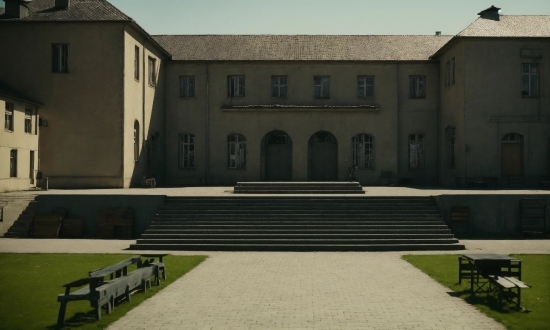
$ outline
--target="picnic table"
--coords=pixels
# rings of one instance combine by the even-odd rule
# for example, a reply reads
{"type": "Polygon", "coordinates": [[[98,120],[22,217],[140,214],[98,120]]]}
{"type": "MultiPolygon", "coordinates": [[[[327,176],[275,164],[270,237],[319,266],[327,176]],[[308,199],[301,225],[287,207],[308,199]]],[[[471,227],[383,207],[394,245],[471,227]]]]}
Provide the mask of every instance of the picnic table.
{"type": "Polygon", "coordinates": [[[532,287],[530,285],[521,281],[521,268],[522,260],[507,255],[493,254],[464,254],[459,260],[459,284],[464,277],[470,279],[470,291],[473,296],[477,292],[482,292],[489,293],[497,291],[500,303],[504,299],[513,303],[519,308],[521,308],[520,304],[521,300],[520,289],[532,287]]]}

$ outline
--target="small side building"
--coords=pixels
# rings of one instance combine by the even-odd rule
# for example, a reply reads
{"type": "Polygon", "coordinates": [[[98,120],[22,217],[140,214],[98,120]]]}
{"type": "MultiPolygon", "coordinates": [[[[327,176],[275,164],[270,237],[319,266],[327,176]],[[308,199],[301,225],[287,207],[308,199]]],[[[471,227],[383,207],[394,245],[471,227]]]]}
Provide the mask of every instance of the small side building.
{"type": "Polygon", "coordinates": [[[39,150],[39,122],[38,111],[41,104],[26,96],[4,83],[0,82],[0,109],[4,109],[4,116],[0,119],[3,129],[0,129],[0,192],[8,191],[27,190],[31,187],[36,187],[36,177],[39,161],[38,148],[39,150]]]}

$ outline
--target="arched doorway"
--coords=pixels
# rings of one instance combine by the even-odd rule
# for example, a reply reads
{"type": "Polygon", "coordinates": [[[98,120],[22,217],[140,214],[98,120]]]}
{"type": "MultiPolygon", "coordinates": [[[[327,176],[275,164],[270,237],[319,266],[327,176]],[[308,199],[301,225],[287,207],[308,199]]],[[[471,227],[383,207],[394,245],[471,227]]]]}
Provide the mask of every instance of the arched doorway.
{"type": "Polygon", "coordinates": [[[514,176],[523,176],[523,135],[515,133],[510,133],[505,135],[502,141],[501,152],[501,177],[514,176]]]}
{"type": "Polygon", "coordinates": [[[262,150],[264,175],[263,176],[266,181],[292,181],[292,142],[290,136],[286,133],[282,131],[272,131],[265,135],[262,141],[262,150]]]}
{"type": "Polygon", "coordinates": [[[330,132],[320,131],[310,137],[308,145],[308,177],[310,181],[338,181],[338,165],[337,161],[338,153],[338,146],[336,138],[330,132]]]}

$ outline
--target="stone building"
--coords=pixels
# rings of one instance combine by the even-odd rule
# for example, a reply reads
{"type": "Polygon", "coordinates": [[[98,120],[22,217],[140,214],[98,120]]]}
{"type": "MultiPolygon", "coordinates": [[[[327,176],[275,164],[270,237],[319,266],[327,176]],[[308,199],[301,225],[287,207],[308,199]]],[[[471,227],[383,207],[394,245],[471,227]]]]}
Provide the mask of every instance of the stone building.
{"type": "Polygon", "coordinates": [[[120,187],[139,186],[143,177],[153,177],[166,186],[215,184],[229,185],[239,181],[326,181],[347,180],[349,167],[358,166],[358,179],[365,185],[386,184],[464,186],[473,184],[534,186],[550,175],[550,105],[548,97],[550,46],[550,16],[502,16],[494,6],[479,13],[480,17],[456,36],[432,35],[427,36],[219,35],[149,35],[137,23],[104,0],[6,0],[6,11],[0,18],[0,43],[11,52],[0,51],[0,80],[40,103],[40,116],[50,124],[40,131],[40,161],[38,169],[53,187],[120,187]]]}

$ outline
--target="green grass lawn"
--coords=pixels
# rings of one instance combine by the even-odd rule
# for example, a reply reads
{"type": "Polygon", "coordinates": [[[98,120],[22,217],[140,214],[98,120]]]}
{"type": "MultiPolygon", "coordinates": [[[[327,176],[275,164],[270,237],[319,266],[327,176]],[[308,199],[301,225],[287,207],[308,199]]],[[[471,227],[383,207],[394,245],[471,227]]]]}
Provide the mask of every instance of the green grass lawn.
{"type": "Polygon", "coordinates": [[[522,312],[507,308],[499,305],[497,300],[485,294],[476,293],[474,297],[470,296],[470,281],[462,279],[462,284],[458,284],[458,255],[406,255],[402,258],[409,262],[454,292],[453,294],[465,300],[489,316],[502,323],[509,329],[528,329],[532,330],[543,329],[550,329],[550,255],[511,255],[522,260],[522,280],[532,285],[531,289],[522,289],[521,296],[521,305],[531,312],[522,312]]]}
{"type": "MultiPolygon", "coordinates": [[[[62,285],[88,276],[88,271],[112,265],[130,257],[130,255],[90,254],[0,254],[0,329],[36,329],[55,328],[59,307],[56,296],[64,292],[62,285]]],[[[103,309],[101,321],[96,321],[93,317],[93,309],[87,301],[68,302],[65,318],[65,328],[94,329],[104,328],[121,317],[138,304],[152,296],[205,260],[206,256],[165,256],[164,261],[166,266],[167,280],[161,282],[160,286],[153,285],[146,293],[140,292],[133,294],[130,303],[123,301],[115,305],[114,313],[107,315],[103,309]]],[[[136,268],[131,266],[129,271],[136,268]]]]}

